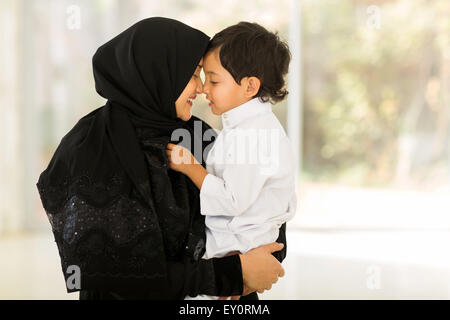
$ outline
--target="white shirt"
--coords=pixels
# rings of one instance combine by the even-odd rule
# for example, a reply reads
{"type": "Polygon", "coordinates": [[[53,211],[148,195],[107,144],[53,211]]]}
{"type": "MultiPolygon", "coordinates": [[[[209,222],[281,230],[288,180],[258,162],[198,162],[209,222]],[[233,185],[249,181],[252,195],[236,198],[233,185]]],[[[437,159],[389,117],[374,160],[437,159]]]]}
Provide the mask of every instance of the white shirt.
{"type": "Polygon", "coordinates": [[[244,253],[253,248],[273,242],[277,239],[281,225],[293,217],[296,209],[297,201],[295,191],[295,162],[289,139],[280,123],[274,114],[270,103],[262,103],[257,97],[221,115],[223,127],[207,156],[206,163],[207,174],[202,185],[200,192],[201,214],[205,215],[206,233],[206,251],[203,258],[221,257],[232,251],[244,253]]]}

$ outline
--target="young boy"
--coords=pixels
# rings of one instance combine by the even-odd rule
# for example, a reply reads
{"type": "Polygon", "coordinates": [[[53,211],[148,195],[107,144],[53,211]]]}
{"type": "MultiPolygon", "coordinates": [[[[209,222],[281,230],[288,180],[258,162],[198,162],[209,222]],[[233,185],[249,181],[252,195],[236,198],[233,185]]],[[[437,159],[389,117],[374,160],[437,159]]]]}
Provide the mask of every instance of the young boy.
{"type": "MultiPolygon", "coordinates": [[[[272,111],[271,103],[282,101],[287,94],[284,78],[288,71],[290,56],[288,46],[272,33],[256,23],[241,22],[219,32],[211,40],[203,61],[205,76],[204,92],[213,113],[221,116],[223,127],[206,159],[206,170],[197,162],[187,149],[170,143],[167,150],[171,168],[187,175],[200,189],[201,214],[205,215],[206,233],[206,251],[203,258],[207,259],[235,253],[244,253],[253,248],[273,242],[278,238],[280,226],[293,217],[296,209],[295,180],[295,163],[289,140],[283,128],[272,111]],[[179,153],[183,152],[183,162],[176,158],[179,153]]],[[[196,299],[217,299],[217,297],[197,296],[196,299]]]]}

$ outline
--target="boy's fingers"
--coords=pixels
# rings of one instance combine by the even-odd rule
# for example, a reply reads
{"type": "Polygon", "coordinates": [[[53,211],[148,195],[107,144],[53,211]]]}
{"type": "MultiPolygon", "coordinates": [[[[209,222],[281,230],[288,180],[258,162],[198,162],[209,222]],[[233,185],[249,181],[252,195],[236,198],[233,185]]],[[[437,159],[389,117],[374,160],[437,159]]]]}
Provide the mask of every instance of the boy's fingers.
{"type": "Polygon", "coordinates": [[[282,250],[284,246],[284,244],[280,243],[274,243],[267,245],[270,252],[271,253],[282,250]]]}

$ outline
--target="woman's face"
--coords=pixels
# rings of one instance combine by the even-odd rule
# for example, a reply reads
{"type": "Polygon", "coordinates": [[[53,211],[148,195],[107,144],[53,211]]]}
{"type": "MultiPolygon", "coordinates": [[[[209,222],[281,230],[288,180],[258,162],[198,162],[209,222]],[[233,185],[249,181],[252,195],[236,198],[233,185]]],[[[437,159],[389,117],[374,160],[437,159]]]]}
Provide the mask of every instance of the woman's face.
{"type": "Polygon", "coordinates": [[[194,74],[185,88],[178,98],[175,103],[177,117],[187,122],[192,116],[191,110],[193,105],[193,101],[195,100],[197,93],[202,93],[203,89],[203,85],[200,77],[200,73],[202,68],[203,62],[203,57],[199,63],[194,74]]]}

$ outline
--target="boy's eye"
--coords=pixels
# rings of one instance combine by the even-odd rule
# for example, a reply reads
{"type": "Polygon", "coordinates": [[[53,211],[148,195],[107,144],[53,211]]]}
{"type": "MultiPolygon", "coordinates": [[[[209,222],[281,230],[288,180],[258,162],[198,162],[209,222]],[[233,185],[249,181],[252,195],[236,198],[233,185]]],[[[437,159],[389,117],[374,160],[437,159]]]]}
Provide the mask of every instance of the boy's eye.
{"type": "Polygon", "coordinates": [[[211,84],[217,84],[219,82],[210,81],[211,84]]]}

